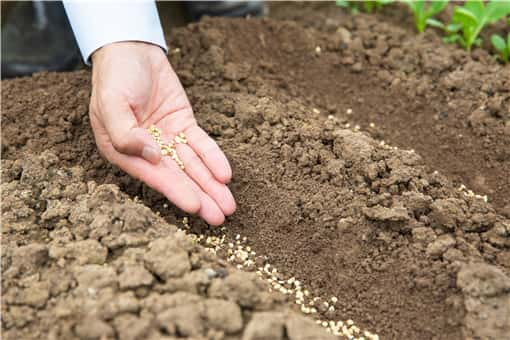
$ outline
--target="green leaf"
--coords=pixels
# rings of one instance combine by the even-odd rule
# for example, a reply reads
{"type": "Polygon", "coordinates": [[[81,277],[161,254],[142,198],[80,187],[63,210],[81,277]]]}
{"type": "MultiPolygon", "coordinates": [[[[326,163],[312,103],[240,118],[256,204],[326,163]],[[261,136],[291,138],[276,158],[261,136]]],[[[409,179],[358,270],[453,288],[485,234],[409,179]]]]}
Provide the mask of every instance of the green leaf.
{"type": "Polygon", "coordinates": [[[340,7],[349,7],[349,1],[345,0],[336,0],[336,5],[340,7]]]}
{"type": "Polygon", "coordinates": [[[464,29],[467,26],[477,26],[477,25],[479,21],[477,17],[477,16],[467,9],[462,7],[456,7],[454,11],[453,20],[456,23],[461,23],[464,29]]]}
{"type": "Polygon", "coordinates": [[[500,52],[506,49],[507,46],[506,45],[505,41],[501,36],[494,34],[491,37],[491,41],[496,50],[500,51],[500,52]]]}
{"type": "Polygon", "coordinates": [[[426,0],[418,0],[414,2],[415,6],[417,12],[419,13],[423,12],[425,1],[426,0]]]}
{"type": "Polygon", "coordinates": [[[461,24],[457,24],[451,23],[453,24],[448,24],[445,29],[446,29],[447,32],[451,33],[455,33],[459,31],[462,27],[462,25],[461,24]]]}
{"type": "Polygon", "coordinates": [[[486,19],[488,23],[493,23],[505,17],[510,14],[510,1],[495,1],[493,0],[487,5],[486,10],[486,19]]]}
{"type": "Polygon", "coordinates": [[[427,25],[428,25],[432,27],[443,29],[445,28],[445,26],[441,21],[431,18],[430,18],[426,20],[427,25]]]}
{"type": "Polygon", "coordinates": [[[368,0],[364,1],[363,5],[365,12],[370,13],[372,13],[375,7],[375,1],[366,1],[368,0]]]}
{"type": "Polygon", "coordinates": [[[482,0],[469,0],[464,4],[464,8],[470,12],[477,18],[480,20],[485,12],[485,8],[484,4],[482,0]]]}
{"type": "Polygon", "coordinates": [[[459,34],[455,34],[453,35],[447,36],[443,38],[443,41],[446,43],[454,43],[458,42],[463,39],[462,38],[459,34]]]}
{"type": "Polygon", "coordinates": [[[447,5],[448,4],[448,0],[441,0],[439,1],[432,1],[430,7],[428,11],[428,16],[433,16],[437,14],[443,10],[447,5]]]}
{"type": "Polygon", "coordinates": [[[499,51],[501,59],[504,63],[508,63],[509,62],[510,52],[510,32],[507,37],[507,41],[504,40],[504,38],[496,34],[495,34],[491,36],[491,40],[492,44],[497,51],[499,51]]]}

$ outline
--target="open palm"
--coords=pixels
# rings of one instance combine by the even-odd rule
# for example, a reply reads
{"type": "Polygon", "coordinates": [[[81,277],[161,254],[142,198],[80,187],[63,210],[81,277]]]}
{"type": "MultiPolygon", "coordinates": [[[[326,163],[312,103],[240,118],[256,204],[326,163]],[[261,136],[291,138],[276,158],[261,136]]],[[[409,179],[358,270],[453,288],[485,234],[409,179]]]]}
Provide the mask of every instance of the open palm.
{"type": "Polygon", "coordinates": [[[236,207],[234,199],[226,184],[230,181],[232,173],[228,160],[218,146],[197,124],[190,104],[184,90],[164,53],[159,47],[144,43],[134,42],[122,42],[107,45],[94,53],[93,62],[92,94],[90,105],[90,113],[91,123],[99,150],[108,160],[122,169],[132,176],[140,179],[164,195],[179,208],[190,213],[198,213],[208,224],[217,225],[223,223],[225,217],[233,213],[236,207]],[[161,155],[159,147],[146,129],[153,125],[160,129],[163,141],[171,142],[178,133],[183,132],[187,139],[187,144],[176,144],[176,150],[184,165],[182,170],[172,158],[161,155]]]}

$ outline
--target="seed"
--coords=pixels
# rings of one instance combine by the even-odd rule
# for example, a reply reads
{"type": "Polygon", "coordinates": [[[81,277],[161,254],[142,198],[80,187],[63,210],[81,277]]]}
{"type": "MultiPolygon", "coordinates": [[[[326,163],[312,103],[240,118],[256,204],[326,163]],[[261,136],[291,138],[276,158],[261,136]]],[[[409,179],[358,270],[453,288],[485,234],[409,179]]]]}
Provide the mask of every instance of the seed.
{"type": "Polygon", "coordinates": [[[176,136],[175,136],[174,140],[176,144],[187,144],[187,140],[186,137],[183,132],[181,132],[176,136]]]}

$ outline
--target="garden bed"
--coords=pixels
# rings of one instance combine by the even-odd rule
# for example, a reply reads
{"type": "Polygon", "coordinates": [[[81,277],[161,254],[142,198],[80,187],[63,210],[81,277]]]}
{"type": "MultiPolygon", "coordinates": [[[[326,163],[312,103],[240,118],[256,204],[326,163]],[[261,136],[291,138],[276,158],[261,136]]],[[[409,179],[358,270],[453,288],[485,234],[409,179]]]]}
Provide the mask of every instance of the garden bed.
{"type": "Polygon", "coordinates": [[[254,273],[243,273],[229,264],[228,244],[241,240],[256,253],[254,266],[234,261],[242,270],[256,272],[268,265],[278,269],[277,280],[296,278],[309,292],[306,303],[319,296],[316,313],[307,311],[308,318],[324,322],[353,319],[356,326],[384,338],[453,339],[472,337],[503,339],[510,334],[508,304],[510,300],[510,195],[510,127],[508,66],[501,66],[480,50],[469,55],[453,46],[444,46],[432,31],[419,36],[381,16],[351,16],[329,5],[277,6],[271,8],[272,19],[209,19],[172,32],[170,58],[188,93],[200,124],[219,142],[233,165],[234,177],[231,185],[239,210],[219,229],[210,229],[194,217],[183,223],[184,215],[168,205],[164,198],[105,162],[96,151],[87,115],[90,87],[88,70],[65,74],[45,74],[3,82],[2,100],[3,330],[8,338],[121,336],[146,333],[155,338],[195,336],[256,339],[248,330],[253,320],[290,339],[313,339],[328,335],[311,321],[296,331],[302,317],[289,311],[304,309],[295,302],[296,289],[290,294],[275,293],[275,284],[263,284],[254,273]],[[209,252],[176,230],[175,224],[189,233],[227,238],[209,252]],[[91,321],[102,334],[88,334],[81,320],[91,321]],[[183,272],[168,273],[163,258],[183,272]],[[176,314],[191,314],[195,319],[172,321],[176,314]],[[215,319],[220,309],[230,310],[222,321],[215,319]]]}

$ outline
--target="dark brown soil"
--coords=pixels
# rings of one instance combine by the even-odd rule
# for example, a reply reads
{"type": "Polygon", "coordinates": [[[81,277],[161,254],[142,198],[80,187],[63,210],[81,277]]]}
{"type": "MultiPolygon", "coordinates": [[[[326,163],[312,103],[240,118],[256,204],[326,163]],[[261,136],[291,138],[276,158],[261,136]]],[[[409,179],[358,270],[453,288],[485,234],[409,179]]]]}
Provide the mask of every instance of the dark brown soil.
{"type": "Polygon", "coordinates": [[[269,293],[267,285],[254,274],[236,270],[195,242],[175,226],[168,224],[147,207],[130,199],[114,185],[86,181],[82,167],[63,168],[59,158],[49,150],[39,155],[27,154],[22,160],[4,162],[2,192],[2,331],[3,339],[168,339],[236,339],[253,340],[269,338],[295,340],[305,340],[300,334],[308,334],[310,338],[331,340],[331,336],[310,320],[290,310],[281,296],[269,293]]]}
{"type": "Polygon", "coordinates": [[[358,124],[376,137],[398,146],[415,149],[430,167],[448,175],[456,185],[465,184],[476,192],[486,195],[498,210],[510,211],[510,149],[510,64],[502,68],[483,49],[475,49],[471,56],[456,46],[442,44],[440,38],[432,29],[421,35],[411,34],[413,27],[405,7],[391,6],[378,15],[351,15],[337,8],[332,4],[314,3],[301,6],[289,6],[283,3],[271,6],[271,16],[281,20],[292,20],[326,34],[324,40],[316,39],[315,44],[328,52],[315,59],[309,55],[303,67],[292,65],[294,72],[288,74],[289,81],[296,85],[296,93],[315,103],[322,103],[324,109],[329,109],[353,124],[358,124]],[[353,108],[352,115],[345,117],[346,108],[353,108]],[[342,37],[348,35],[350,42],[343,41],[342,37]],[[375,123],[375,129],[368,128],[370,123],[375,123]]]}
{"type": "MultiPolygon", "coordinates": [[[[492,62],[488,56],[478,52],[471,57],[453,47],[443,46],[433,33],[418,37],[391,23],[361,15],[353,18],[336,11],[287,10],[289,6],[272,10],[273,16],[297,21],[209,19],[172,33],[170,58],[188,92],[200,124],[218,140],[234,166],[232,187],[239,209],[225,225],[227,236],[242,234],[273,265],[305,282],[316,295],[339,297],[339,309],[321,316],[331,319],[350,319],[385,338],[438,339],[481,338],[506,339],[510,333],[508,304],[510,300],[510,214],[508,210],[510,125],[508,68],[492,62]],[[489,203],[457,189],[460,182],[489,197],[489,203]],[[357,124],[377,138],[409,150],[394,149],[364,133],[345,128],[357,124]]],[[[158,212],[168,221],[175,224],[182,215],[173,209],[164,209],[165,199],[103,161],[96,151],[88,122],[89,73],[85,71],[67,74],[43,74],[28,78],[2,82],[2,134],[3,182],[16,187],[24,172],[20,160],[48,149],[58,155],[60,167],[78,166],[84,169],[82,183],[91,180],[106,184],[115,183],[127,194],[140,197],[145,205],[158,212]]],[[[32,228],[9,231],[3,242],[24,244],[45,240],[37,237],[39,218],[33,216],[32,228]]],[[[48,208],[43,197],[29,208],[43,213],[48,208]]],[[[192,229],[212,233],[200,221],[192,220],[192,229]]],[[[91,239],[86,232],[79,239],[91,239]]]]}

